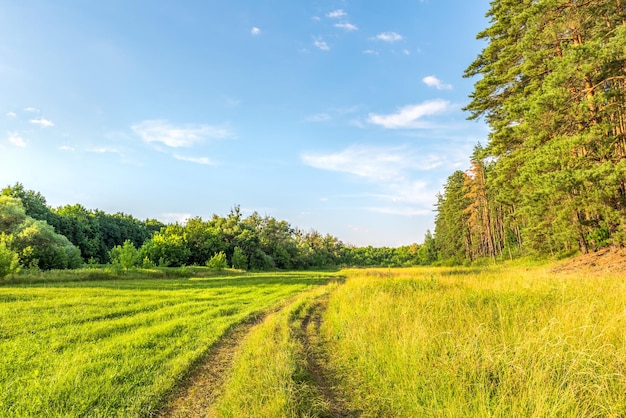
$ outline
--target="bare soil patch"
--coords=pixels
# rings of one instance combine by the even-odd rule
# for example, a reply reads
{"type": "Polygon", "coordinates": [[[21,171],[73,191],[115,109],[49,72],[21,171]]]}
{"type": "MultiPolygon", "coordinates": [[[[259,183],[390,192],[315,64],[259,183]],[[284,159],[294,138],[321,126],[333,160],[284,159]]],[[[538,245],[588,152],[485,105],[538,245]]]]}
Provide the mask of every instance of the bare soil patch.
{"type": "Polygon", "coordinates": [[[564,261],[552,269],[553,272],[558,273],[578,272],[588,274],[603,274],[605,273],[626,274],[626,249],[622,248],[604,248],[597,251],[575,257],[564,261]]]}

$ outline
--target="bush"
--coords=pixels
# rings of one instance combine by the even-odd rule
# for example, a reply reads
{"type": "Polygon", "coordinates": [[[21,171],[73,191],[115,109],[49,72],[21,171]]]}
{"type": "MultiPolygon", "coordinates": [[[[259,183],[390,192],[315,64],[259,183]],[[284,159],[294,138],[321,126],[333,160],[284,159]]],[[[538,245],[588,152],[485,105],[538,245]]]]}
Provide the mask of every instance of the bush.
{"type": "Polygon", "coordinates": [[[18,253],[10,248],[10,244],[12,240],[12,236],[8,236],[0,232],[0,278],[19,272],[21,268],[19,261],[19,257],[18,253]]]}
{"type": "Polygon", "coordinates": [[[237,246],[237,247],[234,248],[234,252],[232,258],[232,267],[236,269],[245,270],[247,270],[248,266],[248,261],[247,256],[246,256],[241,248],[237,246]]]}
{"type": "Polygon", "coordinates": [[[224,269],[228,266],[226,256],[224,252],[220,251],[219,253],[215,253],[213,257],[207,261],[206,265],[212,270],[216,271],[220,271],[224,269]]]}

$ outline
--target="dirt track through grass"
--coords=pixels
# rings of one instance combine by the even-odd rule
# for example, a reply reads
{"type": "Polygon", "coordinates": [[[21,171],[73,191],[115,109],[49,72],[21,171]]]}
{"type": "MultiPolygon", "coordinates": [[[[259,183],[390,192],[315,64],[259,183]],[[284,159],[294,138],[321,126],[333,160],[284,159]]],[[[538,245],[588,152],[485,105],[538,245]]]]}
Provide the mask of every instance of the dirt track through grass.
{"type": "Polygon", "coordinates": [[[322,317],[327,308],[328,300],[328,294],[325,294],[316,300],[302,320],[298,337],[301,341],[306,355],[306,367],[319,393],[323,396],[324,400],[328,406],[330,416],[339,418],[344,417],[355,417],[359,416],[358,411],[353,411],[349,409],[346,402],[337,390],[336,380],[325,365],[327,364],[327,355],[324,351],[323,343],[320,338],[320,328],[322,321],[322,317]]]}
{"type": "Polygon", "coordinates": [[[219,341],[171,394],[168,403],[160,413],[159,417],[209,417],[213,416],[234,417],[242,416],[253,417],[293,417],[297,416],[318,417],[351,417],[360,415],[349,409],[336,390],[339,385],[325,366],[327,355],[319,330],[327,304],[329,291],[337,286],[335,282],[329,288],[313,290],[293,297],[279,306],[236,326],[219,341]]]}
{"type": "Polygon", "coordinates": [[[163,418],[170,417],[205,417],[216,399],[219,395],[229,371],[232,367],[234,353],[241,341],[251,328],[262,321],[270,311],[277,311],[273,309],[265,313],[255,315],[236,325],[223,336],[183,381],[181,385],[172,392],[166,405],[158,416],[163,418]]]}

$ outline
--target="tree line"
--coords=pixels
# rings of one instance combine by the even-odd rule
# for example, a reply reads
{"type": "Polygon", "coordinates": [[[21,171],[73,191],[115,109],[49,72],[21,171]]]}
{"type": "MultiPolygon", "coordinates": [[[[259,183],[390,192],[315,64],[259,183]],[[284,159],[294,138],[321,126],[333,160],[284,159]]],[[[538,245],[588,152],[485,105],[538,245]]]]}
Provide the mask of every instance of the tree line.
{"type": "Polygon", "coordinates": [[[345,244],[330,234],[324,235],[314,230],[306,232],[272,216],[262,216],[255,212],[245,218],[237,205],[225,216],[214,215],[209,219],[194,217],[183,223],[164,224],[154,219],[140,220],[123,213],[109,214],[99,210],[87,209],[79,204],[51,208],[43,195],[18,184],[1,189],[0,198],[0,277],[21,268],[58,269],[79,267],[85,264],[118,264],[125,268],[134,267],[209,265],[217,268],[230,267],[247,270],[331,268],[345,266],[408,266],[426,263],[424,252],[417,244],[395,248],[357,247],[345,244]]]}
{"type": "Polygon", "coordinates": [[[473,119],[483,118],[491,128],[487,145],[475,147],[468,170],[455,172],[448,178],[443,191],[438,197],[433,246],[439,259],[457,262],[472,261],[478,258],[512,258],[523,254],[555,255],[579,251],[584,253],[608,246],[624,246],[626,238],[626,2],[619,0],[493,0],[488,15],[491,25],[477,35],[478,39],[486,40],[487,45],[465,72],[465,77],[478,77],[466,109],[473,119]]]}

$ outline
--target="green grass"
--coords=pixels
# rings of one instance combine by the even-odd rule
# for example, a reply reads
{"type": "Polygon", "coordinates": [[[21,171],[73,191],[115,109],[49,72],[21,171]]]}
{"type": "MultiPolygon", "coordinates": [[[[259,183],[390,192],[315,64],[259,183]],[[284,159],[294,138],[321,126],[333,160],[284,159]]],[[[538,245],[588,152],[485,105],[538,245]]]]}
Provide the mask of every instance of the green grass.
{"type": "Polygon", "coordinates": [[[307,369],[307,349],[300,335],[302,319],[312,307],[314,301],[336,287],[334,285],[326,285],[301,294],[289,305],[278,312],[270,315],[252,330],[244,340],[235,356],[233,372],[225,384],[224,391],[211,412],[220,417],[304,417],[329,416],[328,406],[315,385],[307,369]]]}
{"type": "Polygon", "coordinates": [[[506,416],[535,417],[617,417],[626,415],[626,278],[619,276],[553,275],[544,267],[509,267],[481,269],[451,269],[361,270],[344,272],[349,279],[331,295],[322,329],[331,368],[342,383],[342,391],[354,410],[362,410],[363,416],[428,417],[502,417],[506,416]]]}
{"type": "Polygon", "coordinates": [[[292,295],[325,282],[328,275],[315,273],[232,274],[225,276],[167,279],[140,279],[147,276],[136,273],[122,279],[84,281],[79,274],[73,282],[66,278],[57,283],[49,276],[30,285],[24,277],[17,283],[0,285],[0,416],[145,416],[155,412],[173,387],[228,328],[250,316],[274,306],[292,295]]]}

